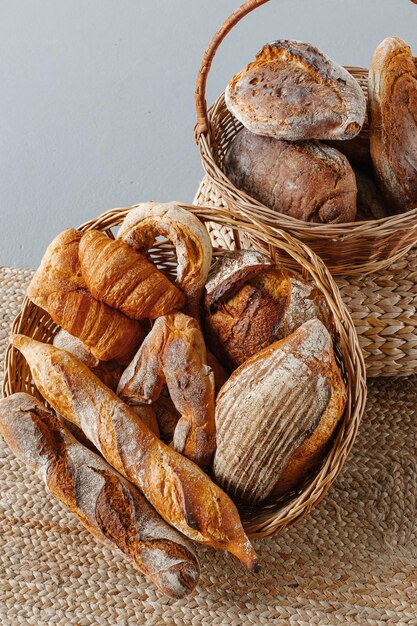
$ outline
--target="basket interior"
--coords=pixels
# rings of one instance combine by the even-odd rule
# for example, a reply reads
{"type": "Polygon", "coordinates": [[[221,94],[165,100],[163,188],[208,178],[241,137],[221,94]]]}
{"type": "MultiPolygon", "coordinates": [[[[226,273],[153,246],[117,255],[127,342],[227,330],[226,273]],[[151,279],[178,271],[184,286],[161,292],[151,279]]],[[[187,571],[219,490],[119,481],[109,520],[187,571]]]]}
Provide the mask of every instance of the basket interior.
{"type": "MultiPolygon", "coordinates": [[[[254,506],[236,502],[245,528],[252,537],[268,535],[279,530],[304,514],[322,498],[343,464],[356,432],[360,411],[353,414],[357,401],[354,396],[360,374],[353,362],[360,352],[358,345],[356,355],[352,353],[351,340],[348,336],[345,313],[343,305],[335,299],[331,289],[326,288],[309,272],[308,260],[303,264],[300,257],[299,262],[299,274],[315,283],[324,294],[334,317],[334,331],[333,338],[336,359],[348,391],[348,400],[345,412],[322,465],[295,490],[281,497],[254,506]]],[[[48,314],[25,298],[22,309],[15,321],[11,332],[24,334],[44,342],[50,343],[58,329],[48,314]]],[[[25,391],[36,396],[45,402],[34,385],[29,368],[21,354],[10,345],[6,355],[4,391],[5,395],[20,391],[25,391]]],[[[176,272],[176,257],[175,250],[169,242],[161,240],[148,252],[148,257],[161,269],[174,279],[176,272]]],[[[126,213],[124,210],[122,215],[114,220],[113,226],[101,223],[99,219],[86,225],[81,229],[98,228],[114,238],[117,227],[126,213]]],[[[281,262],[281,254],[288,254],[291,248],[283,239],[282,250],[274,249],[275,261],[281,262]]],[[[247,226],[241,229],[236,229],[236,242],[238,248],[240,238],[246,236],[253,227],[247,226]]],[[[226,251],[221,248],[215,248],[213,258],[216,259],[226,251]]],[[[200,219],[207,220],[207,216],[199,214],[195,211],[200,219]]],[[[365,377],[363,365],[363,381],[365,377]]]]}

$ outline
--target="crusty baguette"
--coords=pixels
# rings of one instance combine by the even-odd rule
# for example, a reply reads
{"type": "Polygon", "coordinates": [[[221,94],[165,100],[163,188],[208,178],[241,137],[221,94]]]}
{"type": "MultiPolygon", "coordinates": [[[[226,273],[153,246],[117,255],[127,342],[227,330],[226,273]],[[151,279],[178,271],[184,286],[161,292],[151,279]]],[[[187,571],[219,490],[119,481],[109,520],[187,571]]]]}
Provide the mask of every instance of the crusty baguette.
{"type": "Polygon", "coordinates": [[[120,240],[112,240],[103,233],[96,230],[90,230],[83,234],[79,246],[79,256],[83,276],[89,290],[94,297],[112,307],[121,311],[128,317],[134,319],[155,319],[174,310],[181,309],[185,303],[185,295],[174,285],[169,281],[167,277],[142,255],[120,240]]]}
{"type": "Polygon", "coordinates": [[[128,318],[120,312],[95,299],[88,291],[82,275],[78,254],[79,243],[82,233],[73,229],[67,229],[54,238],[46,250],[40,265],[27,289],[27,295],[35,304],[48,312],[54,322],[85,343],[97,359],[105,361],[115,359],[127,362],[131,360],[144,335],[143,325],[139,322],[128,318]]]}
{"type": "Polygon", "coordinates": [[[36,399],[25,393],[17,393],[0,401],[0,432],[13,453],[41,477],[51,493],[71,511],[94,536],[103,541],[109,542],[131,560],[140,571],[151,579],[163,593],[176,598],[182,598],[196,586],[199,576],[198,561],[188,542],[176,531],[163,521],[138,490],[123,478],[100,457],[77,442],[59,420],[36,399]]]}
{"type": "Polygon", "coordinates": [[[205,334],[208,344],[213,351],[230,369],[234,369],[259,351],[272,343],[289,335],[305,322],[313,318],[319,318],[327,328],[331,327],[332,317],[323,295],[314,285],[280,266],[273,264],[270,258],[254,250],[242,250],[225,253],[213,266],[206,284],[203,306],[203,322],[205,334]]]}
{"type": "Polygon", "coordinates": [[[220,392],[216,407],[217,446],[212,470],[217,482],[230,494],[254,503],[262,501],[275,491],[283,492],[293,487],[308,476],[312,466],[320,460],[343,412],[346,400],[345,386],[335,361],[330,334],[319,320],[315,319],[305,323],[290,336],[275,343],[254,355],[233,373],[220,392]]]}
{"type": "Polygon", "coordinates": [[[243,530],[236,507],[226,494],[210,480],[206,474],[192,462],[161,442],[125,403],[94,376],[88,368],[69,353],[22,335],[14,335],[11,342],[23,355],[27,361],[37,388],[54,409],[79,426],[111,465],[140,489],[147,499],[167,522],[195,541],[231,552],[253,570],[258,569],[256,554],[243,530]]]}
{"type": "Polygon", "coordinates": [[[166,237],[175,247],[177,256],[177,284],[188,300],[182,312],[199,320],[201,294],[210,268],[212,256],[212,248],[209,236],[205,227],[195,215],[173,202],[164,204],[152,202],[139,204],[128,213],[119,230],[118,237],[139,252],[144,252],[153,246],[158,236],[166,237]]]}
{"type": "Polygon", "coordinates": [[[215,448],[215,385],[213,372],[207,364],[207,359],[205,343],[197,321],[193,318],[180,313],[175,313],[158,318],[132,361],[123,373],[118,386],[118,395],[129,404],[140,402],[153,402],[158,399],[165,383],[175,407],[181,416],[175,428],[172,447],[204,469],[211,461],[215,448]]]}
{"type": "Polygon", "coordinates": [[[350,139],[358,134],[364,122],[366,109],[366,100],[359,84],[347,70],[335,63],[315,47],[307,43],[288,40],[279,40],[264,46],[253,62],[231,79],[225,94],[227,107],[251,132],[289,141],[311,139],[350,139]]]}
{"type": "Polygon", "coordinates": [[[230,181],[238,188],[274,211],[307,222],[328,223],[354,222],[356,211],[356,183],[354,174],[347,158],[340,152],[331,146],[312,141],[290,142],[254,134],[243,128],[235,137],[229,146],[224,160],[223,169],[230,181]]]}
{"type": "Polygon", "coordinates": [[[371,120],[370,133],[371,156],[377,178],[384,193],[394,205],[398,213],[417,208],[417,69],[414,63],[410,47],[398,37],[389,37],[378,46],[371,61],[369,73],[369,103],[371,120]]]}

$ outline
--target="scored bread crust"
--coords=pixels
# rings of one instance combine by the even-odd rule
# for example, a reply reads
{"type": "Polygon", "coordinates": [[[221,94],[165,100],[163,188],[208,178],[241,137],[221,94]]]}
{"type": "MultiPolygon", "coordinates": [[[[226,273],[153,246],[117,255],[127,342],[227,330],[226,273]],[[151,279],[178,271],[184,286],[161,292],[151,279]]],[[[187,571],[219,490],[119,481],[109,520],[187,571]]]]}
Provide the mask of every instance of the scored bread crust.
{"type": "Polygon", "coordinates": [[[319,320],[315,319],[305,323],[290,336],[275,343],[254,355],[234,372],[223,387],[217,399],[216,414],[217,446],[213,466],[214,475],[218,483],[231,495],[253,503],[263,501],[276,489],[285,490],[291,488],[308,475],[309,470],[322,454],[343,412],[346,399],[346,390],[335,360],[330,334],[319,320]]]}
{"type": "Polygon", "coordinates": [[[375,172],[382,190],[392,202],[399,213],[417,208],[417,72],[410,47],[398,37],[389,37],[378,46],[372,59],[369,72],[369,103],[371,116],[370,135],[371,155],[375,172]]]}
{"type": "Polygon", "coordinates": [[[364,123],[366,111],[366,100],[359,84],[348,71],[334,62],[312,45],[302,42],[290,40],[278,40],[264,46],[252,63],[232,78],[226,89],[225,98],[227,107],[244,126],[253,133],[291,141],[311,139],[351,139],[359,133],[364,123]]]}
{"type": "Polygon", "coordinates": [[[99,456],[79,443],[59,420],[36,399],[25,393],[17,393],[0,401],[0,431],[13,453],[40,476],[51,493],[73,513],[94,536],[122,552],[136,567],[156,584],[160,590],[172,597],[181,598],[191,591],[197,584],[199,576],[198,561],[188,541],[165,522],[161,518],[134,486],[124,479],[99,456]]]}
{"type": "Polygon", "coordinates": [[[225,174],[235,186],[271,209],[283,214],[308,222],[335,223],[354,222],[356,214],[356,180],[348,159],[340,152],[328,145],[310,141],[306,141],[294,143],[253,134],[246,129],[242,129],[236,136],[227,151],[223,166],[225,174]]]}

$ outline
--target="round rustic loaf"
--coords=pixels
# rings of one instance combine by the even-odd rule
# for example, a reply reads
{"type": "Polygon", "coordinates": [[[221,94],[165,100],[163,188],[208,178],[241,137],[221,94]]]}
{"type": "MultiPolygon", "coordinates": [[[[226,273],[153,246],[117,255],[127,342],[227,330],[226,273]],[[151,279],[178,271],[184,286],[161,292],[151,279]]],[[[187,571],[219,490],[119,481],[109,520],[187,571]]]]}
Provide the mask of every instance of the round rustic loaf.
{"type": "Polygon", "coordinates": [[[275,211],[309,222],[338,223],[354,221],[356,214],[356,195],[357,191],[354,173],[346,157],[332,147],[316,142],[300,142],[294,143],[256,135],[243,128],[237,135],[228,149],[224,162],[224,172],[235,186],[275,211]]]}
{"type": "Polygon", "coordinates": [[[242,250],[226,253],[214,264],[206,284],[203,306],[203,320],[205,336],[209,346],[222,362],[232,370],[242,364],[250,357],[272,343],[289,335],[305,322],[318,317],[329,329],[331,324],[331,314],[322,295],[312,284],[285,270],[282,266],[276,265],[265,255],[253,250],[242,250]]]}
{"type": "Polygon", "coordinates": [[[359,133],[365,120],[366,106],[365,97],[358,82],[346,70],[310,44],[292,40],[278,40],[263,47],[254,61],[245,69],[232,78],[225,92],[226,106],[240,122],[251,131],[258,134],[292,141],[311,139],[350,139],[359,133]]]}
{"type": "Polygon", "coordinates": [[[216,480],[220,486],[233,496],[252,503],[263,501],[273,492],[285,493],[307,477],[322,456],[343,412],[346,400],[346,390],[334,357],[331,335],[319,320],[315,319],[305,323],[287,338],[275,343],[254,355],[233,373],[218,395],[216,410],[217,447],[214,459],[213,469],[216,480]]]}

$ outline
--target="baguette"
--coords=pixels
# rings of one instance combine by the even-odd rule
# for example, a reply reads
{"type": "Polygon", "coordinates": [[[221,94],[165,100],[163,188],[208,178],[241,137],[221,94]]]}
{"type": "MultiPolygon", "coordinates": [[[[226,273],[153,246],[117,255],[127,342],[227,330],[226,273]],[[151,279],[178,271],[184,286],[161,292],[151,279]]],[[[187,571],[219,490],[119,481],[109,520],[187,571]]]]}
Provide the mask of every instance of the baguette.
{"type": "Polygon", "coordinates": [[[204,469],[211,461],[215,448],[215,384],[213,372],[207,364],[207,356],[204,340],[197,321],[193,318],[180,313],[159,317],[134,358],[121,377],[118,388],[118,395],[129,404],[140,402],[153,402],[159,398],[164,384],[166,384],[175,407],[181,416],[175,428],[173,442],[173,448],[204,469]]]}
{"type": "Polygon", "coordinates": [[[226,549],[240,559],[250,570],[257,571],[258,567],[256,554],[242,528],[237,509],[228,496],[217,487],[199,467],[160,441],[128,406],[91,373],[89,369],[71,354],[22,335],[14,335],[11,342],[24,356],[31,370],[34,381],[40,392],[54,409],[79,426],[111,465],[140,489],[148,500],[165,520],[193,540],[220,549],[226,549]]]}
{"type": "Polygon", "coordinates": [[[0,401],[0,432],[15,455],[38,474],[54,497],[66,506],[94,536],[116,548],[122,553],[165,594],[179,599],[194,589],[199,577],[198,561],[188,542],[176,531],[163,521],[138,490],[123,478],[100,457],[81,445],[59,421],[56,417],[37,400],[26,393],[17,393],[0,401]]]}

